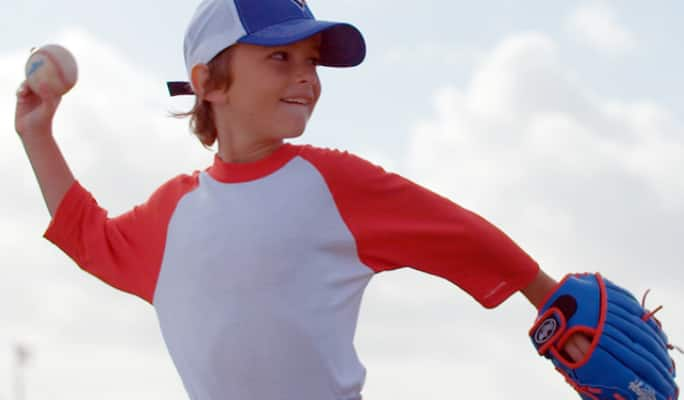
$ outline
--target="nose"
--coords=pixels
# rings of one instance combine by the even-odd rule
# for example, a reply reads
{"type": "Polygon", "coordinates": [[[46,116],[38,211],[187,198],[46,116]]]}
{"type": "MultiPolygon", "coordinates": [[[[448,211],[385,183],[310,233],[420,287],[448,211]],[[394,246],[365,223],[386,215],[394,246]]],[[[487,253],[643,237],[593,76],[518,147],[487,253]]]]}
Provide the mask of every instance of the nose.
{"type": "Polygon", "coordinates": [[[296,75],[297,82],[301,84],[314,84],[314,85],[318,84],[318,77],[315,65],[307,61],[306,63],[302,63],[297,69],[296,75]]]}

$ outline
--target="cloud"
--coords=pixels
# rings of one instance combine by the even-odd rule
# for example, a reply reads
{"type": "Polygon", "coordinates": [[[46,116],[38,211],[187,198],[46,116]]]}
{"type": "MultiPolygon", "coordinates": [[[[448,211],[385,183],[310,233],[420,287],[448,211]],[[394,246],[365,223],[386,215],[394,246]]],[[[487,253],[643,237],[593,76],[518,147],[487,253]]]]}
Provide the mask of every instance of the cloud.
{"type": "MultiPolygon", "coordinates": [[[[684,279],[680,238],[684,236],[684,188],[681,169],[684,164],[684,125],[665,108],[653,102],[607,99],[578,79],[574,71],[560,61],[558,44],[540,32],[511,35],[490,51],[464,88],[444,87],[434,94],[434,114],[412,128],[409,162],[411,178],[481,214],[506,231],[550,273],[558,278],[569,272],[598,271],[640,295],[649,286],[657,292],[648,304],[663,304],[672,311],[661,316],[672,338],[684,337],[684,325],[676,319],[676,308],[684,302],[679,285],[684,279]]],[[[531,376],[549,383],[535,387],[535,398],[564,398],[571,392],[548,365],[534,356],[523,338],[531,308],[517,295],[491,314],[482,310],[453,287],[410,271],[376,278],[370,309],[362,315],[361,324],[390,326],[395,333],[372,340],[367,333],[359,345],[370,353],[380,381],[369,384],[370,391],[394,381],[405,382],[427,370],[437,372],[434,379],[421,375],[421,387],[429,387],[437,393],[475,393],[476,388],[483,388],[477,397],[491,399],[527,395],[531,376]],[[461,383],[457,389],[438,374],[446,369],[461,383]],[[413,337],[433,343],[407,346],[413,337]],[[476,372],[461,370],[463,364],[473,371],[489,371],[485,379],[476,372]],[[418,362],[416,366],[403,364],[402,357],[418,362]],[[391,365],[402,365],[391,373],[391,365]]],[[[383,329],[373,326],[374,335],[383,329]]]]}
{"type": "Polygon", "coordinates": [[[579,41],[599,51],[615,54],[628,52],[637,46],[637,39],[624,27],[620,23],[614,10],[605,3],[596,2],[580,5],[569,17],[566,22],[567,29],[579,41]]]}
{"type": "Polygon", "coordinates": [[[448,397],[488,399],[517,398],[543,399],[568,397],[571,391],[547,363],[535,355],[526,333],[533,319],[532,308],[519,296],[515,296],[495,310],[486,311],[449,282],[411,270],[400,270],[375,277],[365,294],[356,341],[358,350],[368,369],[368,379],[364,397],[385,399],[406,398],[441,398],[448,397]],[[549,384],[536,386],[532,394],[528,388],[534,379],[543,380],[549,384]]]}
{"type": "MultiPolygon", "coordinates": [[[[75,378],[86,377],[85,381],[119,386],[119,379],[130,380],[132,386],[122,386],[128,394],[150,392],[172,382],[173,392],[161,397],[182,399],[184,394],[176,373],[164,348],[153,310],[140,300],[113,290],[81,271],[65,255],[40,237],[50,221],[29,163],[14,129],[15,90],[23,78],[23,66],[28,55],[28,48],[0,55],[0,122],[3,133],[0,137],[0,167],[8,192],[0,198],[0,252],[3,256],[0,268],[3,278],[0,284],[0,343],[24,342],[35,351],[33,359],[27,368],[28,380],[32,381],[30,397],[61,397],[82,398],[103,397],[100,388],[93,384],[77,394],[75,378]],[[154,384],[144,383],[148,377],[154,384]],[[110,376],[120,376],[114,382],[110,376]],[[95,376],[108,376],[98,380],[95,376]]],[[[80,29],[68,29],[53,37],[73,52],[79,65],[79,81],[74,89],[64,97],[54,121],[55,136],[76,176],[113,215],[120,213],[145,200],[156,187],[173,176],[209,165],[214,157],[189,134],[187,122],[166,117],[169,110],[186,110],[191,105],[167,98],[163,79],[148,73],[143,66],[136,65],[114,47],[80,29]]],[[[0,375],[10,376],[5,367],[11,363],[0,363],[0,375]]]]}
{"type": "Polygon", "coordinates": [[[421,122],[413,129],[410,162],[415,177],[467,206],[511,227],[520,238],[533,247],[537,255],[548,257],[559,270],[598,268],[619,271],[626,269],[637,276],[644,265],[657,265],[663,272],[680,273],[678,251],[673,238],[681,236],[681,228],[672,221],[681,220],[684,213],[684,184],[681,175],[684,162],[684,125],[664,108],[651,102],[621,101],[603,98],[577,80],[575,73],[559,62],[557,45],[548,37],[534,32],[510,37],[494,49],[464,90],[447,87],[435,94],[435,117],[421,122]]]}

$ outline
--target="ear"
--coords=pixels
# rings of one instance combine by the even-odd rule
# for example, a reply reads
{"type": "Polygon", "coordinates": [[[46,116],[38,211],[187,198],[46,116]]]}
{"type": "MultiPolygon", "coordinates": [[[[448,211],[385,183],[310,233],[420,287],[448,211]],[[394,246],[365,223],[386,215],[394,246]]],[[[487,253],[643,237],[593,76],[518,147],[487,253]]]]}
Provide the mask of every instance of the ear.
{"type": "Polygon", "coordinates": [[[210,90],[206,90],[206,85],[210,77],[209,67],[205,64],[197,64],[192,68],[191,75],[191,81],[193,89],[199,98],[211,102],[215,102],[221,100],[225,97],[225,93],[223,91],[215,89],[210,90]]]}
{"type": "Polygon", "coordinates": [[[204,98],[205,94],[205,86],[208,80],[209,76],[209,67],[205,64],[197,64],[192,67],[191,74],[191,84],[196,95],[200,98],[204,98]]]}

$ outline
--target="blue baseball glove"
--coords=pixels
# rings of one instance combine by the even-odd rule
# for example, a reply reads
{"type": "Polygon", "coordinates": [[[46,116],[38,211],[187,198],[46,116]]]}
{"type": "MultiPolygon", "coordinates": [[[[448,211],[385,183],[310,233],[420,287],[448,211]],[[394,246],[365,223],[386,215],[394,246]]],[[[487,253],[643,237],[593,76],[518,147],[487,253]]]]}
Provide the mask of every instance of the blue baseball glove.
{"type": "Polygon", "coordinates": [[[675,366],[669,352],[672,348],[658,320],[636,300],[631,293],[596,274],[570,274],[564,278],[540,309],[537,319],[530,331],[530,337],[539,354],[549,358],[557,369],[584,400],[677,400],[679,391],[675,381],[675,366]],[[562,350],[568,338],[576,333],[581,333],[591,339],[591,347],[582,360],[575,362],[562,350]]]}

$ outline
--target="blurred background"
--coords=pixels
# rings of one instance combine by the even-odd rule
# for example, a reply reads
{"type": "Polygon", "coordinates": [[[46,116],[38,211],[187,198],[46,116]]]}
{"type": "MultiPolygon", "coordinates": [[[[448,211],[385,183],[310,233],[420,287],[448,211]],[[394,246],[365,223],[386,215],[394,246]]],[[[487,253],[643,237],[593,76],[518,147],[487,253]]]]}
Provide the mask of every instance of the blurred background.
{"type": "MultiPolygon", "coordinates": [[[[320,69],[324,93],[305,135],[295,142],[349,150],[421,184],[486,217],[506,232],[556,278],[575,271],[598,271],[640,295],[650,287],[649,306],[665,305],[658,315],[675,344],[684,344],[683,295],[684,181],[684,107],[682,2],[598,1],[551,2],[538,0],[465,1],[309,0],[317,18],[352,22],[364,33],[369,48],[366,62],[353,69],[320,69]]],[[[208,167],[214,156],[190,135],[186,122],[167,117],[169,112],[189,110],[192,99],[168,98],[164,82],[186,78],[181,48],[184,30],[198,1],[121,1],[113,2],[25,0],[3,2],[0,29],[0,170],[6,186],[0,199],[0,400],[79,399],[187,399],[164,345],[152,307],[138,299],[116,291],[78,269],[66,256],[41,237],[50,219],[13,124],[15,95],[30,47],[60,42],[71,50],[79,62],[79,83],[63,100],[55,122],[55,135],[78,178],[114,216],[145,200],[156,187],[173,176],[208,167]]],[[[408,269],[376,275],[365,293],[356,338],[357,350],[368,371],[364,397],[371,400],[477,398],[482,400],[576,398],[572,391],[545,360],[535,355],[526,334],[536,314],[519,293],[495,310],[485,310],[457,287],[441,279],[408,269]]]]}

